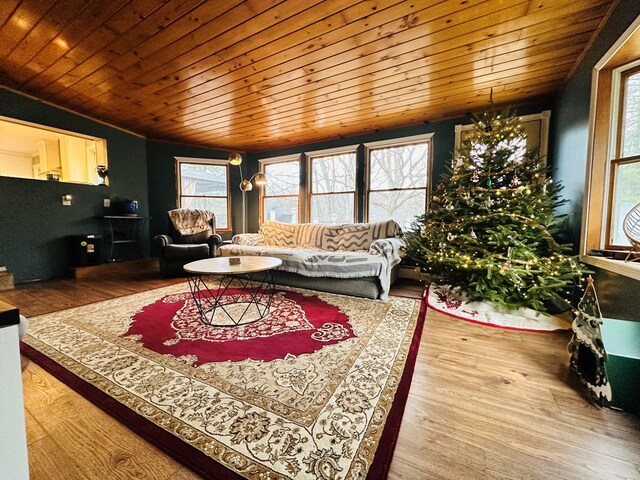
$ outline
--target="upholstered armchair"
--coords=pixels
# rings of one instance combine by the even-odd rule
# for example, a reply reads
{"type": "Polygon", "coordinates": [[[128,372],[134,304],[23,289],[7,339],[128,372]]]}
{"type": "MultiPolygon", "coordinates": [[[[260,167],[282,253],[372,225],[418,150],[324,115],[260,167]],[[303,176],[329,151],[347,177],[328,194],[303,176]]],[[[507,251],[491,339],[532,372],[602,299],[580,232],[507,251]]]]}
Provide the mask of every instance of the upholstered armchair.
{"type": "Polygon", "coordinates": [[[163,276],[179,276],[185,274],[183,267],[186,263],[215,256],[216,250],[223,242],[221,236],[215,233],[215,217],[213,213],[205,210],[185,209],[176,209],[168,212],[169,220],[169,231],[167,235],[159,235],[154,238],[154,242],[159,248],[159,257],[160,269],[163,276]]]}

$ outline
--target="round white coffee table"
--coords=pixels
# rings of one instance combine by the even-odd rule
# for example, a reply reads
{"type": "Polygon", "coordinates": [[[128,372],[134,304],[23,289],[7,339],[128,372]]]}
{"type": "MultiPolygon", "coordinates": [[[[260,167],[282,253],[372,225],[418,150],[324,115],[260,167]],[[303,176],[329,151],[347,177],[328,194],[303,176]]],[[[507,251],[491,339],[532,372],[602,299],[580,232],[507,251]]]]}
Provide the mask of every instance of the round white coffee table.
{"type": "Polygon", "coordinates": [[[228,257],[209,258],[188,263],[183,268],[189,275],[188,280],[192,296],[203,323],[211,326],[232,327],[253,323],[268,315],[275,290],[273,270],[283,264],[281,259],[262,256],[241,256],[239,264],[231,264],[228,257]],[[240,284],[240,288],[230,287],[234,280],[240,284]],[[263,274],[257,278],[255,274],[263,274]]]}

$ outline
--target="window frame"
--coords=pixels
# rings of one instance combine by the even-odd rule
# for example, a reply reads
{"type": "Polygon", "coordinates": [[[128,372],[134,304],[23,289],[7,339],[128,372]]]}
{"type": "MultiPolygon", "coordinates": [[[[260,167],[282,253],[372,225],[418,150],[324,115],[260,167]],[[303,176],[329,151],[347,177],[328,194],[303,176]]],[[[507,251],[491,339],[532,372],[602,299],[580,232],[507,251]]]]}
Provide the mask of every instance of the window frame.
{"type": "Polygon", "coordinates": [[[425,202],[425,211],[428,210],[431,191],[431,184],[433,164],[433,133],[424,134],[373,142],[368,142],[364,144],[365,166],[363,218],[367,223],[369,221],[370,205],[370,192],[381,192],[419,190],[424,190],[425,202]],[[426,177],[425,187],[400,188],[384,189],[371,189],[370,185],[371,177],[371,152],[378,149],[398,147],[420,144],[427,143],[427,155],[425,175],[426,177]]]}
{"type": "Polygon", "coordinates": [[[224,159],[213,159],[190,157],[174,157],[176,161],[176,194],[177,192],[176,202],[177,208],[182,208],[182,197],[214,198],[226,198],[227,202],[227,228],[219,228],[216,221],[216,232],[228,232],[232,231],[231,218],[231,206],[230,183],[230,173],[228,160],[224,159]],[[182,195],[181,166],[185,164],[206,165],[222,166],[225,167],[227,184],[227,192],[226,196],[195,195],[182,195]]]}
{"type": "Polygon", "coordinates": [[[307,160],[306,165],[307,172],[306,177],[306,201],[305,218],[308,223],[314,223],[311,215],[312,207],[312,202],[313,196],[319,196],[335,194],[353,194],[353,214],[352,221],[346,223],[356,223],[358,218],[358,196],[359,192],[358,185],[358,180],[360,172],[358,165],[358,155],[357,153],[358,145],[350,145],[341,147],[307,152],[304,152],[307,160]],[[317,158],[322,158],[343,154],[353,154],[355,159],[354,172],[355,178],[353,191],[313,193],[313,160],[317,158]]]}
{"type": "MultiPolygon", "coordinates": [[[[264,188],[260,189],[259,208],[259,223],[264,224],[264,201],[268,198],[297,198],[297,213],[298,223],[301,223],[302,217],[302,190],[299,177],[298,182],[298,195],[265,195],[266,189],[264,188]]],[[[269,182],[269,177],[266,171],[266,167],[277,164],[298,162],[298,173],[300,178],[301,164],[301,154],[295,154],[290,155],[260,159],[258,159],[259,165],[259,171],[267,176],[267,182],[269,182]]]]}
{"type": "Polygon", "coordinates": [[[616,99],[619,95],[619,91],[614,84],[615,71],[629,69],[640,65],[640,60],[637,49],[627,48],[640,32],[640,17],[637,17],[625,31],[596,63],[592,69],[586,173],[582,215],[582,225],[580,239],[580,258],[583,262],[626,277],[640,280],[640,264],[632,262],[623,262],[591,254],[593,250],[603,249],[608,235],[606,221],[610,184],[610,160],[616,155],[611,137],[613,132],[617,132],[618,117],[612,108],[616,99]]]}

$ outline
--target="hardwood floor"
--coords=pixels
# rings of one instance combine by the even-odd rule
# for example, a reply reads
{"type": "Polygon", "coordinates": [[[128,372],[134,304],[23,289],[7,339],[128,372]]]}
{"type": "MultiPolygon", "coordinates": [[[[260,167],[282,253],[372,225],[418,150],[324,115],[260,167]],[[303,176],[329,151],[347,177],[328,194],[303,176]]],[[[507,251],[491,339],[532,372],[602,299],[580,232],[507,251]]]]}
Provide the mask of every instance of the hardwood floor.
{"type": "MultiPolygon", "coordinates": [[[[640,479],[640,417],[594,406],[575,379],[568,374],[567,333],[523,333],[481,326],[428,311],[415,371],[389,479],[640,479]]],[[[184,480],[198,477],[107,415],[26,358],[23,376],[31,479],[120,479],[139,478],[184,480]]],[[[180,280],[159,278],[153,264],[135,271],[104,275],[97,279],[65,280],[20,285],[14,290],[0,293],[0,299],[18,306],[26,317],[162,286],[180,280]]],[[[420,297],[422,285],[401,279],[392,289],[392,295],[420,297]]]]}

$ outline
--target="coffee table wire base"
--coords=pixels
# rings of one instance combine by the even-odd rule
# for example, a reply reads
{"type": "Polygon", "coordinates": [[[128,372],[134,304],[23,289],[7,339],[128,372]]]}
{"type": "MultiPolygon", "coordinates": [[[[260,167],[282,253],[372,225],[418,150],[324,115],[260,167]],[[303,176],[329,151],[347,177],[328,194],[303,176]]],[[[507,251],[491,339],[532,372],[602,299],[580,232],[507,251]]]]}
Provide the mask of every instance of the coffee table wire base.
{"type": "Polygon", "coordinates": [[[250,324],[265,318],[269,313],[275,291],[275,284],[272,271],[263,272],[264,276],[259,280],[254,279],[255,273],[228,275],[197,275],[188,277],[189,287],[194,301],[203,323],[209,326],[224,327],[231,327],[250,324]],[[230,324],[214,323],[216,312],[222,311],[232,323],[230,324]],[[230,306],[247,304],[239,316],[230,311],[230,306]],[[244,318],[250,310],[256,312],[258,317],[245,322],[244,318]],[[242,286],[235,294],[230,287],[235,279],[242,286]],[[211,286],[217,281],[217,288],[210,288],[207,278],[215,279],[211,286]],[[243,299],[248,297],[248,301],[243,299]]]}

